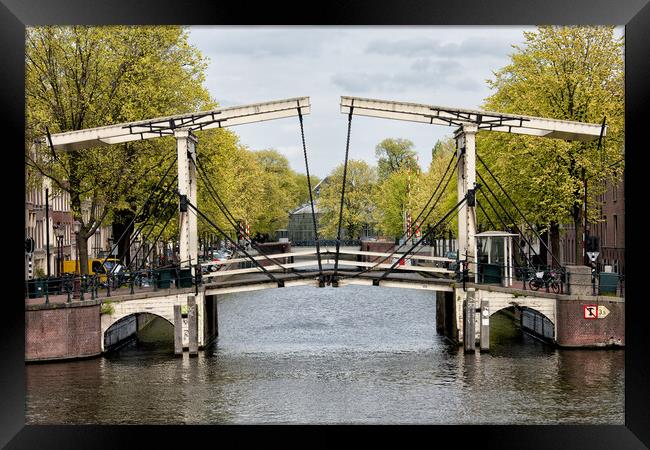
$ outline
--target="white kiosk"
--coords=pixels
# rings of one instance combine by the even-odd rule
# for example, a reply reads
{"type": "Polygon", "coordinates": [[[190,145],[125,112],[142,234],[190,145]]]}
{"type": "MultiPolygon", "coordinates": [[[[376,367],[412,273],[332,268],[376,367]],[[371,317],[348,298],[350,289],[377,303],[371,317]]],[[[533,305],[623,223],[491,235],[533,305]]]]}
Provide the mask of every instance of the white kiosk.
{"type": "Polygon", "coordinates": [[[500,283],[505,287],[511,286],[513,277],[513,263],[512,238],[519,235],[501,231],[486,231],[475,235],[477,254],[477,269],[475,275],[475,283],[500,283]]]}

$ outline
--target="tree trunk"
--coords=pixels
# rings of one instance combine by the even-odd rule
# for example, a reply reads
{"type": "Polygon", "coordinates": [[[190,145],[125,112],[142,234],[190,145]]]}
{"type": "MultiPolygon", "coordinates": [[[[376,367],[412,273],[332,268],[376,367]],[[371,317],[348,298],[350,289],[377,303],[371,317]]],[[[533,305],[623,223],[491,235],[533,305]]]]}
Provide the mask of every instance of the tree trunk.
{"type": "Polygon", "coordinates": [[[85,233],[80,232],[77,236],[77,240],[76,241],[79,265],[80,275],[88,275],[88,254],[87,250],[88,246],[88,240],[90,236],[86,236],[85,233]]]}
{"type": "Polygon", "coordinates": [[[547,250],[548,244],[548,230],[546,230],[542,233],[540,233],[541,240],[539,248],[539,260],[538,264],[543,265],[548,265],[548,254],[547,250]]]}
{"type": "Polygon", "coordinates": [[[550,231],[551,247],[550,247],[553,258],[552,257],[551,266],[557,268],[559,264],[560,246],[560,235],[559,224],[555,222],[551,222],[550,231]]]}
{"type": "Polygon", "coordinates": [[[113,236],[118,240],[124,232],[124,235],[119,243],[117,248],[118,252],[117,255],[120,260],[125,262],[127,266],[130,264],[130,252],[128,247],[134,228],[133,224],[127,227],[135,215],[132,210],[124,209],[115,212],[115,218],[112,226],[113,230],[113,236]]]}

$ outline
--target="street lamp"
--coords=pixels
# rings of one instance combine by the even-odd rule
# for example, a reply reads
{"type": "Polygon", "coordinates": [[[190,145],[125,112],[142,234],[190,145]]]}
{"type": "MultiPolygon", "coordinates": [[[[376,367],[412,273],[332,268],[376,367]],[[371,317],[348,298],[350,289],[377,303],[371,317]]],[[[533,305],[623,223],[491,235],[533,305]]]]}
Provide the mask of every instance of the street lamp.
{"type": "Polygon", "coordinates": [[[79,235],[81,228],[81,224],[77,219],[73,223],[73,228],[75,235],[75,254],[76,258],[75,263],[75,272],[76,278],[74,279],[73,298],[77,299],[80,298],[81,279],[80,278],[80,258],[78,242],[79,242],[79,235]]]}
{"type": "Polygon", "coordinates": [[[64,226],[58,221],[54,228],[55,234],[57,241],[57,276],[60,277],[63,271],[63,248],[64,230],[64,226]]]}

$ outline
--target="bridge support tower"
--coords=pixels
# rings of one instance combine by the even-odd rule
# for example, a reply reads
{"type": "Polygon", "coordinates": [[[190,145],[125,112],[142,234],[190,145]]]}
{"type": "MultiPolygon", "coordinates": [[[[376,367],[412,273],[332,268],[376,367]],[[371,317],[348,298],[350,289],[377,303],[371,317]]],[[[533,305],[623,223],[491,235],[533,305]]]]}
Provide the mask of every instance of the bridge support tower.
{"type": "MultiPolygon", "coordinates": [[[[175,130],[174,135],[177,143],[178,187],[179,194],[186,197],[188,201],[194,205],[197,205],[197,182],[195,162],[196,162],[196,151],[197,139],[188,129],[175,130]]],[[[188,268],[197,263],[198,245],[197,216],[187,208],[179,210],[179,246],[180,268],[188,268]]]]}

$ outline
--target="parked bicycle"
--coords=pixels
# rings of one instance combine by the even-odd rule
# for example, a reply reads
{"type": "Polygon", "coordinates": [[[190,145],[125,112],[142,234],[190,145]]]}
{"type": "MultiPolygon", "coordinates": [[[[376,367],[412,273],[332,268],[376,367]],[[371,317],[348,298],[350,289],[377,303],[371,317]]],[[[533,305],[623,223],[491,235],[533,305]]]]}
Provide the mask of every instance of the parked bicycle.
{"type": "Polygon", "coordinates": [[[559,278],[559,274],[554,270],[543,270],[534,272],[534,276],[528,280],[528,285],[531,290],[536,291],[543,287],[548,287],[556,294],[560,292],[561,288],[559,278]]]}

